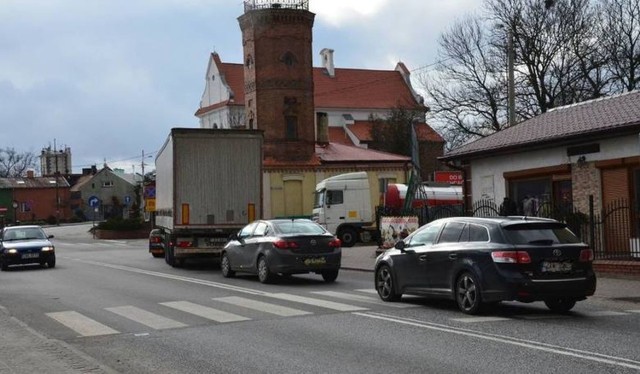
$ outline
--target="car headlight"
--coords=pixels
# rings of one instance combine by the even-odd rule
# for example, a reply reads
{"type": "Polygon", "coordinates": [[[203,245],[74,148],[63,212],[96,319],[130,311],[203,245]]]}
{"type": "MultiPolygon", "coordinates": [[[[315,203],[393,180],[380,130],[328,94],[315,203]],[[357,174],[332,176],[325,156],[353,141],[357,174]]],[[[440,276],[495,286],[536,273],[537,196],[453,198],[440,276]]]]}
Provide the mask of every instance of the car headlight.
{"type": "Polygon", "coordinates": [[[52,246],[44,246],[46,247],[42,247],[41,251],[44,252],[54,251],[54,247],[52,246]]]}
{"type": "Polygon", "coordinates": [[[15,249],[8,249],[6,250],[8,254],[16,254],[18,251],[15,249]]]}

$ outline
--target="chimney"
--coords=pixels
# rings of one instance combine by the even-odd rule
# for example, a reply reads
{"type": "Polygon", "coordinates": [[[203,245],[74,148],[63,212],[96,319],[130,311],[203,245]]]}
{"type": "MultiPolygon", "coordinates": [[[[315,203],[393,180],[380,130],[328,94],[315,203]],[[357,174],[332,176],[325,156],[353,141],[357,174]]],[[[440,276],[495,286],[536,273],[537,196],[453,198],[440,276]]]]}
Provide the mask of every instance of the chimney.
{"type": "Polygon", "coordinates": [[[316,138],[317,143],[321,145],[325,145],[329,143],[328,124],[328,117],[327,113],[321,112],[316,113],[317,121],[317,134],[316,138]]]}
{"type": "Polygon", "coordinates": [[[320,53],[322,60],[322,65],[326,70],[330,78],[331,77],[335,77],[335,71],[333,57],[334,50],[332,49],[325,48],[320,51],[320,53]]]}
{"type": "Polygon", "coordinates": [[[35,177],[34,170],[27,170],[27,178],[32,179],[35,177]]]}

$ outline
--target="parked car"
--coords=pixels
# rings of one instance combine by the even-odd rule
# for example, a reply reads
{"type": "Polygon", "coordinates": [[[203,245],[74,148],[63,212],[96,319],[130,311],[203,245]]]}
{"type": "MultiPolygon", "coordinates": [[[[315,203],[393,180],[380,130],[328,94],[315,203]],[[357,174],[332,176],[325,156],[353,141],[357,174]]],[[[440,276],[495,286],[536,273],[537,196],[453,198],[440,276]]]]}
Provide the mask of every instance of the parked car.
{"type": "Polygon", "coordinates": [[[306,219],[275,219],[254,221],[243,228],[236,234],[232,236],[224,248],[221,259],[221,272],[224,277],[233,277],[237,271],[257,274],[260,282],[267,283],[272,282],[277,274],[286,276],[311,272],[321,274],[325,282],[333,282],[337,278],[341,262],[341,242],[335,236],[313,221],[306,219]]]}
{"type": "Polygon", "coordinates": [[[484,305],[510,300],[525,302],[542,301],[554,312],[566,312],[573,308],[576,302],[594,294],[596,287],[596,277],[592,268],[593,252],[572,233],[563,223],[549,219],[526,217],[506,217],[484,218],[456,217],[437,220],[423,226],[388,250],[378,256],[375,263],[375,287],[381,299],[387,301],[398,301],[403,294],[436,296],[455,300],[460,310],[468,314],[478,314],[484,305]]]}
{"type": "Polygon", "coordinates": [[[49,239],[53,238],[53,235],[47,235],[40,226],[32,225],[25,225],[23,226],[12,226],[3,228],[0,237],[0,267],[2,271],[7,270],[10,265],[30,264],[39,263],[43,268],[46,264],[49,268],[54,268],[56,263],[55,250],[54,246],[49,239]]]}
{"type": "Polygon", "coordinates": [[[151,229],[149,236],[149,252],[153,257],[157,258],[164,257],[164,233],[162,229],[151,229]]]}

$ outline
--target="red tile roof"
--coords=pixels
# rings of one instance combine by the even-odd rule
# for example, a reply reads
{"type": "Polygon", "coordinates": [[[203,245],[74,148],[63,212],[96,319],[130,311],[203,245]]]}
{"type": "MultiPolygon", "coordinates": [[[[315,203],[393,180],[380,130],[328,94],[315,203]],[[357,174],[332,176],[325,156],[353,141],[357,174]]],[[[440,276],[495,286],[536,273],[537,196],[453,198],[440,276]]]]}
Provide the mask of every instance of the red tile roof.
{"type": "Polygon", "coordinates": [[[353,146],[354,144],[346,133],[343,127],[331,126],[328,128],[329,136],[329,140],[330,142],[353,146]]]}
{"type": "Polygon", "coordinates": [[[488,136],[469,143],[451,151],[444,155],[445,160],[489,154],[493,155],[497,152],[508,152],[529,149],[533,146],[546,147],[553,143],[591,139],[616,136],[621,133],[637,132],[640,125],[640,91],[633,91],[627,93],[593,100],[557,108],[488,136]]]}
{"type": "Polygon", "coordinates": [[[323,163],[338,162],[354,162],[358,161],[381,162],[408,162],[412,159],[408,157],[364,148],[336,143],[330,143],[326,146],[316,145],[316,155],[321,159],[323,163]]]}
{"type": "MultiPolygon", "coordinates": [[[[313,71],[314,85],[314,100],[316,108],[344,108],[387,109],[396,107],[415,108],[424,106],[416,101],[400,72],[393,70],[335,69],[335,77],[329,77],[325,68],[315,67],[313,71]]],[[[244,70],[242,64],[222,63],[218,54],[212,52],[212,59],[217,66],[223,78],[234,94],[234,105],[245,105],[244,80],[244,70]]],[[[204,108],[199,108],[195,115],[202,114],[216,108],[218,103],[204,108]]],[[[401,68],[407,69],[401,63],[401,68]]]]}
{"type": "MultiPolygon", "coordinates": [[[[351,125],[347,125],[347,128],[362,142],[373,142],[372,128],[376,127],[374,123],[367,121],[356,121],[351,125]]],[[[416,130],[416,134],[419,141],[425,141],[443,143],[446,141],[441,136],[426,123],[420,123],[415,126],[416,130]]]]}

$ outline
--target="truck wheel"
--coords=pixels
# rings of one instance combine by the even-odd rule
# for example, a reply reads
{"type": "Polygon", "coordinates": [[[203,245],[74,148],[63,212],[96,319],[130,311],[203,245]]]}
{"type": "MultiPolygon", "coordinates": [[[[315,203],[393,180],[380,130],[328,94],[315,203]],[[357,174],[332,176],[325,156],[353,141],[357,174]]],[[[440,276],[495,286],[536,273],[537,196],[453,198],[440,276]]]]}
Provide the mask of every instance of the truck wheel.
{"type": "Polygon", "coordinates": [[[165,262],[169,265],[173,267],[175,267],[176,266],[175,259],[172,247],[168,247],[165,251],[165,262]]]}
{"type": "Polygon", "coordinates": [[[350,228],[345,228],[340,230],[338,236],[342,243],[343,248],[344,247],[353,247],[356,243],[358,238],[357,233],[354,229],[350,228]]]}

